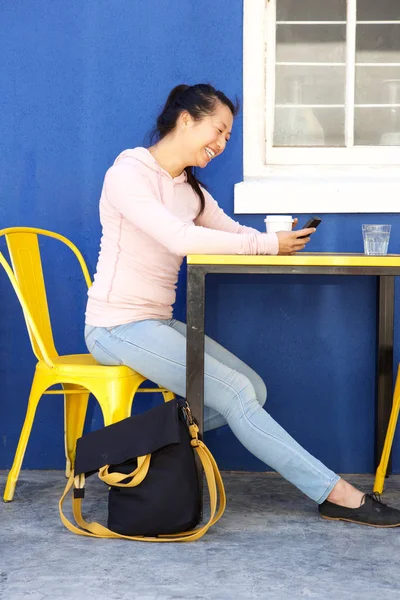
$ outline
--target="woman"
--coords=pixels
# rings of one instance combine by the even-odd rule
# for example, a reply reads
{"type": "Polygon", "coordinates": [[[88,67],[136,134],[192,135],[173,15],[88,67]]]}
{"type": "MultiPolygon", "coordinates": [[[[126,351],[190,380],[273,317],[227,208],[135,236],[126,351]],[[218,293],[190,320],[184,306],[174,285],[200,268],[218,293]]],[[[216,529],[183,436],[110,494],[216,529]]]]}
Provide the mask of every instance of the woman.
{"type": "MultiPolygon", "coordinates": [[[[97,270],[87,305],[85,336],[87,347],[97,361],[105,365],[125,364],[180,396],[185,397],[186,345],[186,325],[171,318],[178,273],[184,256],[191,253],[212,254],[292,254],[304,248],[313,229],[267,234],[241,225],[229,218],[196,179],[192,167],[203,168],[224,151],[230,136],[236,109],[226,96],[209,85],[199,84],[194,86],[180,85],[172,90],[157,121],[157,142],[149,148],[137,148],[122,152],[106,174],[100,201],[100,215],[103,229],[97,270]]],[[[248,366],[208,337],[205,344],[205,431],[227,423],[246,448],[318,503],[321,516],[378,526],[400,526],[400,512],[385,505],[375,496],[362,493],[328,469],[293,440],[262,407],[266,400],[266,388],[260,377],[248,366]]]]}

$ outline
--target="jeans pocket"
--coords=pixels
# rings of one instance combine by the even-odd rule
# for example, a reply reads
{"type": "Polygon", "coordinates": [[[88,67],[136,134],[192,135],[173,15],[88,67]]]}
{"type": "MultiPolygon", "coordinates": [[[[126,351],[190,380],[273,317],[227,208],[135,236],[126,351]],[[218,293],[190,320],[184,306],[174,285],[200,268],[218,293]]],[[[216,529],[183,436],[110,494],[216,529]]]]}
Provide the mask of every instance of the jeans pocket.
{"type": "Polygon", "coordinates": [[[98,362],[102,365],[107,366],[119,366],[123,364],[122,360],[121,360],[101,344],[100,344],[98,340],[93,340],[88,346],[89,351],[96,360],[98,362]]]}
{"type": "Polygon", "coordinates": [[[84,332],[84,338],[87,345],[89,344],[90,340],[90,339],[97,328],[97,327],[89,325],[85,325],[84,332]]]}

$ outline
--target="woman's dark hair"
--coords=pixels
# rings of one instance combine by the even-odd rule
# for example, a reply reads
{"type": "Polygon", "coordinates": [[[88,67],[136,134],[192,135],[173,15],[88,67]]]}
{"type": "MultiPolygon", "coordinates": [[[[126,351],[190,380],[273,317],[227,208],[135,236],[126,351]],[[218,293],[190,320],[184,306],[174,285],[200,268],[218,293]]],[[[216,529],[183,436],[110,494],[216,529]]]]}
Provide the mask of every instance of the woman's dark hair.
{"type": "MultiPolygon", "coordinates": [[[[239,109],[238,101],[235,105],[222,91],[217,90],[212,86],[208,84],[197,84],[192,86],[181,84],[172,89],[162,110],[156,121],[156,126],[151,134],[151,142],[161,140],[175,128],[179,116],[183,111],[187,111],[194,120],[200,120],[205,116],[214,114],[217,103],[219,102],[227,106],[235,117],[239,109]]],[[[205,200],[203,192],[200,185],[206,186],[199,181],[194,174],[193,167],[185,167],[188,182],[200,199],[200,209],[197,216],[200,216],[204,210],[205,204],[205,200]]]]}

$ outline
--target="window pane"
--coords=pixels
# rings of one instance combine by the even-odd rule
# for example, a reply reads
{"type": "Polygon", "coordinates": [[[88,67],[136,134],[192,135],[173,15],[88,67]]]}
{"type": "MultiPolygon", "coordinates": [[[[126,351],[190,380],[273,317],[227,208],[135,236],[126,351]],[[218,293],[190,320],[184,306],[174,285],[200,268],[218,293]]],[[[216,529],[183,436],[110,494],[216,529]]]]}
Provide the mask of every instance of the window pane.
{"type": "Polygon", "coordinates": [[[337,66],[294,66],[278,65],[276,68],[276,104],[344,104],[345,90],[345,67],[337,66]]]}
{"type": "Polygon", "coordinates": [[[387,20],[400,20],[400,2],[397,0],[357,0],[357,20],[374,20],[378,21],[387,20]]]}
{"type": "Polygon", "coordinates": [[[356,71],[355,104],[400,104],[400,66],[378,66],[374,67],[366,66],[363,67],[359,66],[356,71]]]}
{"type": "Polygon", "coordinates": [[[345,49],[346,29],[346,25],[325,25],[321,24],[311,25],[278,25],[276,33],[276,62],[345,62],[345,49]]]}
{"type": "Polygon", "coordinates": [[[400,24],[370,24],[362,25],[358,24],[356,32],[356,62],[377,62],[381,63],[392,62],[400,62],[400,24]]]}
{"type": "Polygon", "coordinates": [[[346,20],[346,0],[277,0],[277,21],[295,20],[306,21],[317,21],[346,20]]]}
{"type": "Polygon", "coordinates": [[[286,146],[290,147],[299,146],[344,146],[344,109],[336,108],[313,108],[305,107],[299,108],[289,107],[275,108],[275,123],[274,138],[273,142],[274,146],[286,146]]]}
{"type": "Polygon", "coordinates": [[[395,108],[355,108],[355,144],[360,145],[383,145],[400,145],[400,107],[395,108]]]}
{"type": "MultiPolygon", "coordinates": [[[[354,141],[356,145],[396,145],[400,144],[398,132],[400,130],[399,107],[395,106],[400,103],[400,67],[393,63],[400,63],[400,24],[357,24],[356,35],[356,60],[355,85],[355,104],[387,104],[392,105],[387,107],[355,107],[354,141]],[[363,66],[363,63],[371,63],[375,66],[363,66]]],[[[399,8],[400,2],[381,2],[377,3],[358,0],[358,8],[357,19],[393,20],[400,17],[400,10],[394,11],[395,5],[399,8]]]]}

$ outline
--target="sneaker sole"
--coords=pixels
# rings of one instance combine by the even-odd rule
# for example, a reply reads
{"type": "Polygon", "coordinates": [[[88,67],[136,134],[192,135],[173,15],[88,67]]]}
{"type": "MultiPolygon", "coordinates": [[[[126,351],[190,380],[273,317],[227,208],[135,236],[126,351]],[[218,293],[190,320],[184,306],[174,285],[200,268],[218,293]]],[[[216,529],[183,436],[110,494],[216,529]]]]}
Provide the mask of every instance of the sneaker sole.
{"type": "Polygon", "coordinates": [[[361,521],[357,521],[352,519],[342,518],[337,517],[337,518],[325,516],[320,514],[320,517],[326,520],[339,521],[337,520],[342,521],[349,522],[362,525],[379,528],[391,528],[400,527],[400,522],[396,524],[388,525],[380,525],[368,523],[361,521]]]}

